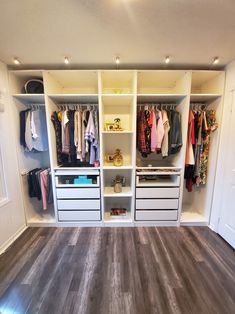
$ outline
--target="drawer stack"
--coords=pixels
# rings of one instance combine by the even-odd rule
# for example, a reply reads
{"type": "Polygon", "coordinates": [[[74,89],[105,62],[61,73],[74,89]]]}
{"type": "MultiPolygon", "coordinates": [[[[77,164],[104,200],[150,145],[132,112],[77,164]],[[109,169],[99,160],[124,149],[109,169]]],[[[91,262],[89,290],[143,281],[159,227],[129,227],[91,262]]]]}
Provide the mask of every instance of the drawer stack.
{"type": "Polygon", "coordinates": [[[73,170],[55,170],[56,193],[57,201],[58,217],[59,221],[97,221],[101,220],[100,191],[100,175],[99,170],[89,170],[85,171],[73,170]]]}
{"type": "Polygon", "coordinates": [[[180,173],[170,173],[165,172],[159,173],[146,171],[144,172],[137,172],[136,177],[136,204],[135,219],[138,221],[176,221],[178,218],[178,213],[180,190],[180,173]]]}

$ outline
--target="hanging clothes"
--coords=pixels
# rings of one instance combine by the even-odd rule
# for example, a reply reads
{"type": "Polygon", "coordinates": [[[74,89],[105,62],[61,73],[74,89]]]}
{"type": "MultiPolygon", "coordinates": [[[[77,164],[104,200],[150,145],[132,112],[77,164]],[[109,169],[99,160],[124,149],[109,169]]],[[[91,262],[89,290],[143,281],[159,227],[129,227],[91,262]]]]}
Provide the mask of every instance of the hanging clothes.
{"type": "Polygon", "coordinates": [[[186,150],[185,171],[186,187],[189,192],[191,192],[194,185],[198,186],[206,184],[207,174],[207,170],[209,154],[209,148],[211,133],[217,129],[218,125],[216,121],[216,112],[213,110],[204,110],[201,109],[197,110],[190,110],[189,117],[189,124],[187,142],[186,150]]]}
{"type": "Polygon", "coordinates": [[[164,158],[171,154],[175,154],[179,152],[182,146],[182,133],[181,128],[180,113],[174,109],[168,110],[155,110],[152,108],[151,112],[145,105],[145,109],[140,109],[137,113],[137,148],[143,157],[147,157],[150,153],[162,153],[162,157],[164,158]]]}
{"type": "Polygon", "coordinates": [[[47,131],[46,118],[45,111],[41,109],[34,110],[28,109],[20,112],[20,143],[26,151],[38,152],[47,151],[49,147],[48,146],[48,138],[47,131]]]}
{"type": "Polygon", "coordinates": [[[98,117],[98,113],[97,109],[88,109],[81,105],[79,105],[79,110],[64,110],[57,113],[55,112],[50,116],[54,126],[57,146],[57,157],[58,163],[68,167],[71,166],[94,166],[95,161],[99,161],[99,138],[98,117]]]}
{"type": "Polygon", "coordinates": [[[159,109],[157,112],[157,118],[158,116],[157,121],[156,131],[157,139],[157,149],[160,150],[161,148],[162,142],[164,135],[164,128],[162,116],[162,113],[159,109]]]}
{"type": "Polygon", "coordinates": [[[29,195],[31,198],[35,197],[39,200],[42,200],[42,209],[47,211],[48,207],[48,203],[49,204],[53,203],[53,199],[52,182],[50,169],[48,169],[36,168],[28,172],[28,187],[29,195]]]}
{"type": "Polygon", "coordinates": [[[167,113],[165,110],[162,110],[162,118],[164,130],[164,136],[162,142],[161,150],[162,156],[163,158],[168,156],[168,135],[170,128],[170,126],[168,118],[167,113]]]}

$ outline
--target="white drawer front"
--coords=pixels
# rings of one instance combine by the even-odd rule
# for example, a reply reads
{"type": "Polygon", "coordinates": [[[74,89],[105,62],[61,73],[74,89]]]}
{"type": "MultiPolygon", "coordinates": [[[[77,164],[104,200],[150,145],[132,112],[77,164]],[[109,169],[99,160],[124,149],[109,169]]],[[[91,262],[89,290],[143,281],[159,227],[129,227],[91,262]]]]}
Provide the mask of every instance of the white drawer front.
{"type": "Polygon", "coordinates": [[[98,188],[73,188],[75,189],[69,188],[59,188],[61,189],[56,189],[57,197],[59,199],[70,199],[74,198],[78,199],[85,198],[85,199],[100,198],[100,189],[98,188]]]}
{"type": "Polygon", "coordinates": [[[158,221],[162,221],[177,220],[178,215],[177,210],[161,210],[157,211],[153,210],[148,210],[144,211],[136,211],[136,220],[141,221],[154,221],[152,220],[158,221]]]}
{"type": "Polygon", "coordinates": [[[179,196],[179,188],[136,188],[136,198],[178,198],[179,196]]]}
{"type": "Polygon", "coordinates": [[[60,210],[100,210],[100,200],[57,200],[58,208],[60,210]]]}
{"type": "Polygon", "coordinates": [[[101,211],[59,211],[58,213],[59,221],[96,221],[101,219],[100,212],[101,211]]]}
{"type": "Polygon", "coordinates": [[[156,210],[159,209],[161,210],[166,209],[178,209],[178,199],[137,199],[136,202],[136,209],[147,209],[145,210],[152,209],[156,210]]]}

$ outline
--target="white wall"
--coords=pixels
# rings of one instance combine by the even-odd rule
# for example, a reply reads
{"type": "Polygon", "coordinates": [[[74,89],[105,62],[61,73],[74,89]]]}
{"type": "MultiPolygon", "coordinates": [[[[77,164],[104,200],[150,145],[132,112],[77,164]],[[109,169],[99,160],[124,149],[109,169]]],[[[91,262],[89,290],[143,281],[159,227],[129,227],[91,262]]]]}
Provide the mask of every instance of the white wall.
{"type": "Polygon", "coordinates": [[[235,60],[226,67],[226,78],[224,98],[224,105],[222,121],[221,128],[221,132],[219,150],[217,165],[216,174],[215,186],[214,190],[212,208],[210,222],[210,226],[214,231],[218,232],[218,223],[220,215],[220,211],[222,203],[223,195],[222,191],[223,191],[225,167],[226,167],[225,162],[226,159],[224,157],[227,152],[229,148],[228,146],[230,117],[231,95],[231,91],[235,89],[235,60]]]}
{"type": "Polygon", "coordinates": [[[2,152],[3,165],[6,184],[7,196],[7,200],[0,203],[0,253],[24,230],[26,226],[24,212],[20,181],[16,148],[16,139],[14,130],[14,122],[9,94],[7,70],[6,66],[0,62],[0,103],[4,104],[4,111],[0,113],[0,141],[2,152]]]}

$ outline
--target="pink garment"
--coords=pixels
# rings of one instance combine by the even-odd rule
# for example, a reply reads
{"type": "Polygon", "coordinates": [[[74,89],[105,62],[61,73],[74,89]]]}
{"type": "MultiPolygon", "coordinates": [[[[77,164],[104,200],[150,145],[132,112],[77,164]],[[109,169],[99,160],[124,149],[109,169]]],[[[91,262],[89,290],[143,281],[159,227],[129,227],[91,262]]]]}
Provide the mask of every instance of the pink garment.
{"type": "Polygon", "coordinates": [[[40,174],[40,178],[42,198],[43,206],[43,210],[47,210],[48,193],[48,170],[43,170],[40,174]]]}
{"type": "Polygon", "coordinates": [[[163,123],[162,114],[160,110],[158,113],[158,121],[156,131],[157,129],[157,149],[160,149],[161,147],[162,142],[164,135],[164,127],[163,123]]]}
{"type": "Polygon", "coordinates": [[[157,147],[157,133],[156,116],[154,109],[152,112],[152,119],[151,136],[151,151],[154,152],[156,151],[157,147]]]}
{"type": "Polygon", "coordinates": [[[193,151],[192,140],[192,130],[194,127],[194,116],[192,111],[189,112],[188,129],[187,141],[186,150],[185,165],[194,165],[195,163],[194,155],[193,151]]]}

